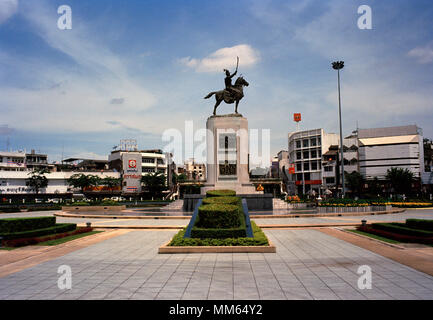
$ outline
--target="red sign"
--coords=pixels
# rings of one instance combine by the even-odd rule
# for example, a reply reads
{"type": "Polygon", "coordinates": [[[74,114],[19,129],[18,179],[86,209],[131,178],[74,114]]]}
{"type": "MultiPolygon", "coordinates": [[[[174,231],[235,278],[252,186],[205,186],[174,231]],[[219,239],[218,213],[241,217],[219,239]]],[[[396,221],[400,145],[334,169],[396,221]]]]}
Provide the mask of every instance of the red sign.
{"type": "MultiPolygon", "coordinates": [[[[322,180],[306,180],[304,181],[305,185],[320,185],[322,184],[322,180]]],[[[296,185],[301,185],[303,184],[302,181],[296,181],[296,185]]]]}
{"type": "Polygon", "coordinates": [[[295,164],[290,164],[289,170],[289,174],[295,174],[295,164]]]}
{"type": "Polygon", "coordinates": [[[296,122],[300,122],[301,120],[301,113],[294,113],[294,121],[296,122]]]}
{"type": "Polygon", "coordinates": [[[136,160],[129,160],[128,164],[129,168],[135,168],[137,167],[137,163],[136,160]]]}

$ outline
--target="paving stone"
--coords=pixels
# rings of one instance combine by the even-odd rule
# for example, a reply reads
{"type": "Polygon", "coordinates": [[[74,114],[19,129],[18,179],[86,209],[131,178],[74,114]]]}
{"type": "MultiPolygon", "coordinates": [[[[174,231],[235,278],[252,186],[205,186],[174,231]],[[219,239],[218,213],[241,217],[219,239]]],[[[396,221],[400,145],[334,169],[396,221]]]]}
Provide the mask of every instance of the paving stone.
{"type": "Polygon", "coordinates": [[[220,300],[243,299],[433,299],[433,277],[315,230],[298,229],[296,230],[264,230],[271,240],[277,245],[277,253],[273,254],[250,253],[246,254],[218,254],[158,255],[156,248],[167,241],[176,232],[172,231],[133,231],[90,246],[0,279],[0,299],[65,299],[69,300],[82,299],[216,299],[220,300]],[[57,288],[57,266],[66,264],[72,267],[72,290],[62,291],[57,288]],[[373,271],[373,290],[358,290],[357,285],[358,275],[357,270],[360,265],[369,265],[373,271]]]}

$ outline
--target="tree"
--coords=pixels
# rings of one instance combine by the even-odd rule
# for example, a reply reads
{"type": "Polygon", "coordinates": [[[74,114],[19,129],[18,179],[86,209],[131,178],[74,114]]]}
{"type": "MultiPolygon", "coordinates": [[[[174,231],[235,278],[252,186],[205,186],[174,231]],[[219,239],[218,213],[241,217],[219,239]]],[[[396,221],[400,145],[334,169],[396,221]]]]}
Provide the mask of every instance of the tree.
{"type": "Polygon", "coordinates": [[[165,188],[166,184],[166,177],[163,173],[155,172],[142,176],[141,181],[146,187],[152,197],[160,197],[162,190],[165,188]]]}
{"type": "Polygon", "coordinates": [[[183,183],[187,181],[187,175],[186,175],[183,173],[179,174],[173,173],[172,178],[172,183],[175,184],[179,183],[183,183]]]}
{"type": "Polygon", "coordinates": [[[84,193],[84,189],[92,186],[96,186],[100,184],[101,179],[98,177],[94,175],[77,174],[73,174],[69,179],[67,179],[68,186],[69,185],[75,188],[79,188],[81,191],[81,193],[84,193]]]}
{"type": "Polygon", "coordinates": [[[118,178],[108,177],[104,177],[100,182],[100,184],[106,186],[112,191],[113,188],[121,185],[122,179],[118,178]]]}
{"type": "Polygon", "coordinates": [[[377,177],[374,177],[374,179],[368,182],[368,192],[371,196],[376,197],[382,193],[382,188],[380,183],[377,177]]]}
{"type": "Polygon", "coordinates": [[[351,172],[353,173],[347,173],[346,171],[346,183],[347,187],[351,190],[353,194],[360,195],[362,191],[364,184],[364,179],[362,175],[358,172],[356,171],[351,172]]]}
{"type": "Polygon", "coordinates": [[[43,168],[35,168],[30,174],[29,172],[30,177],[28,178],[26,182],[28,186],[33,188],[34,189],[36,194],[39,194],[40,189],[46,188],[47,187],[49,182],[47,176],[46,178],[45,174],[50,172],[47,169],[43,168]]]}
{"type": "Polygon", "coordinates": [[[391,186],[397,194],[406,194],[410,192],[411,190],[412,183],[414,179],[414,175],[411,171],[407,169],[399,168],[392,167],[392,168],[387,170],[386,179],[390,182],[391,186]]]}

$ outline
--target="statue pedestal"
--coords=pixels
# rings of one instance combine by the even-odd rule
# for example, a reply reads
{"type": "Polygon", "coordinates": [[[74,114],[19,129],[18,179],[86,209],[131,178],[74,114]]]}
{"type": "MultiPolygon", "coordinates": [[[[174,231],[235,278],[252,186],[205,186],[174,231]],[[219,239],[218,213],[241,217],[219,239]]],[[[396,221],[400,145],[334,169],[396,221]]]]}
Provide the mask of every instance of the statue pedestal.
{"type": "Polygon", "coordinates": [[[248,165],[249,144],[248,137],[248,120],[239,114],[231,114],[227,115],[222,115],[212,116],[207,119],[207,181],[201,189],[201,194],[205,194],[208,190],[223,189],[228,189],[235,190],[237,194],[255,194],[262,193],[256,191],[254,186],[250,182],[249,178],[248,165]]]}

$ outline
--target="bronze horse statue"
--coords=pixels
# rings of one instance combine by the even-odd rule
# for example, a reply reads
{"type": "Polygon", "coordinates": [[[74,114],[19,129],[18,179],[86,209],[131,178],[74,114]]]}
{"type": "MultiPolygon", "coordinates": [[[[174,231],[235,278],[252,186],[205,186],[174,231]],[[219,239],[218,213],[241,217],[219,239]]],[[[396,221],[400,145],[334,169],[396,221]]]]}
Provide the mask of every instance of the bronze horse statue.
{"type": "Polygon", "coordinates": [[[243,90],[243,86],[249,86],[249,83],[241,76],[236,79],[234,86],[231,87],[231,92],[226,89],[210,93],[203,99],[207,99],[211,97],[215,94],[216,102],[214,109],[213,115],[216,115],[216,110],[219,105],[223,101],[228,104],[236,103],[235,109],[235,113],[238,114],[238,105],[240,100],[244,97],[243,90]]]}

